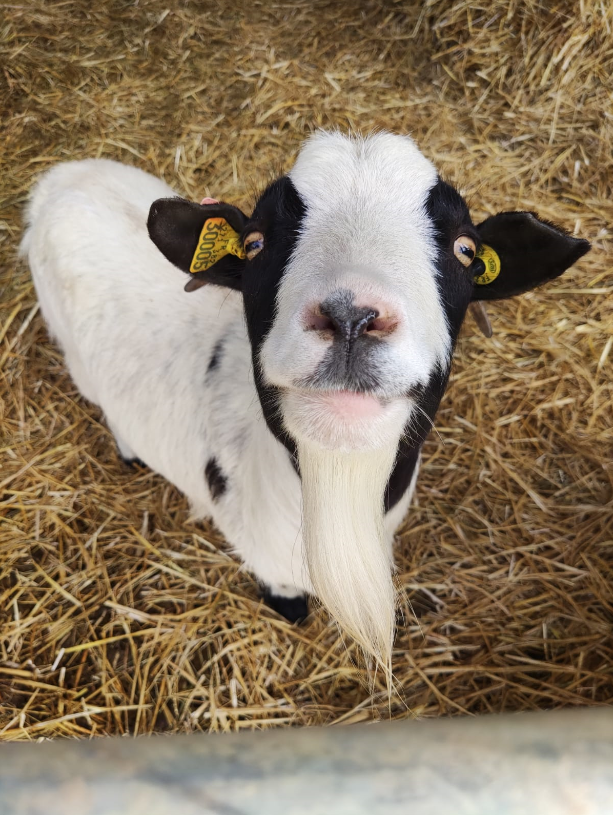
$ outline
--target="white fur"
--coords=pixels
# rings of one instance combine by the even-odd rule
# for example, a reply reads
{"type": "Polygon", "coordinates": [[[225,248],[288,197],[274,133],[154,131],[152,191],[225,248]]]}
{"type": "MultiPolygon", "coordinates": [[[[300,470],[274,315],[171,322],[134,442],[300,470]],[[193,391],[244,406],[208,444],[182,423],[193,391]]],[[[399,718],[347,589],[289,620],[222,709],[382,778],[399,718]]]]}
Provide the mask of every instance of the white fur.
{"type": "Polygon", "coordinates": [[[303,148],[291,176],[308,209],[298,243],[280,289],[278,312],[261,357],[265,380],[288,389],[282,404],[283,417],[298,442],[303,488],[285,449],[268,430],[257,398],[240,294],[212,286],[187,295],[183,290],[186,276],[167,261],[149,239],[145,224],[152,201],[175,194],[166,184],[138,170],[109,161],[90,160],[59,165],[44,176],[33,191],[21,252],[27,255],[45,320],[64,352],[71,375],[84,396],[102,408],[124,457],[139,457],[186,493],[197,517],[211,516],[245,566],[277,594],[318,591],[325,604],[366,651],[389,667],[395,608],[391,569],[391,535],[406,511],[416,480],[393,511],[383,518],[383,493],[403,427],[411,413],[411,403],[401,395],[412,385],[426,382],[433,368],[449,355],[449,335],[436,288],[428,222],[423,209],[428,189],[436,182],[436,171],[408,138],[380,134],[365,140],[318,134],[303,148]],[[390,304],[402,318],[399,328],[385,345],[382,394],[388,401],[376,422],[322,432],[331,421],[319,405],[301,399],[294,383],[313,372],[325,349],[316,335],[306,336],[297,318],[307,304],[319,301],[337,286],[351,286],[360,300],[390,304]],[[215,456],[230,486],[219,500],[212,501],[203,471],[208,459],[215,456]],[[219,337],[224,339],[222,360],[225,376],[206,376],[207,366],[219,337]]]}

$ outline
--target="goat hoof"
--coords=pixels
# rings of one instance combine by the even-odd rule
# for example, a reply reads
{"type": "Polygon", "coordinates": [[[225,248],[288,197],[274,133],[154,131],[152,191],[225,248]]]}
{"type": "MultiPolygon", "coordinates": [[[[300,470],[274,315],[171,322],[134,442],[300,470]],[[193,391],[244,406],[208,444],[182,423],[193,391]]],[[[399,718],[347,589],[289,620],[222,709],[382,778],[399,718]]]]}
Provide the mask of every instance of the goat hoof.
{"type": "Polygon", "coordinates": [[[127,466],[133,469],[136,467],[147,468],[146,463],[141,460],[141,459],[137,457],[129,458],[125,458],[121,455],[120,457],[123,463],[127,466]]]}
{"type": "Polygon", "coordinates": [[[300,595],[293,597],[287,597],[273,594],[269,591],[265,590],[263,596],[264,602],[277,613],[292,623],[297,624],[302,624],[308,615],[308,600],[306,595],[300,595]]]}

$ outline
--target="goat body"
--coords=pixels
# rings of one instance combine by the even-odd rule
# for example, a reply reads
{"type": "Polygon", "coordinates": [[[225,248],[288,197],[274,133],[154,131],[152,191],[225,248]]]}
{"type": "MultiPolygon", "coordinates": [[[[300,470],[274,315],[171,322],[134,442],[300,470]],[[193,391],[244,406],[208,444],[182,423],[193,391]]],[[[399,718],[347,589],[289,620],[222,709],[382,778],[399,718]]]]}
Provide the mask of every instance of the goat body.
{"type": "Polygon", "coordinates": [[[140,170],[102,159],[61,164],[44,175],[32,192],[23,244],[48,329],[62,348],[71,374],[82,395],[102,409],[124,460],[139,458],[187,495],[195,517],[211,517],[245,565],[263,584],[272,604],[292,618],[304,615],[304,594],[315,593],[364,649],[388,668],[394,627],[394,590],[391,576],[393,533],[405,515],[414,488],[423,443],[446,386],[453,349],[469,303],[515,295],[560,274],[590,247],[529,213],[500,213],[475,227],[463,198],[443,181],[409,138],[385,134],[355,140],[337,134],[319,134],[306,143],[292,171],[266,188],[251,216],[208,198],[202,206],[179,200],[167,185],[140,170]],[[186,294],[182,288],[202,228],[213,215],[230,225],[245,249],[191,275],[186,294]],[[492,266],[483,276],[477,248],[492,266]]]}

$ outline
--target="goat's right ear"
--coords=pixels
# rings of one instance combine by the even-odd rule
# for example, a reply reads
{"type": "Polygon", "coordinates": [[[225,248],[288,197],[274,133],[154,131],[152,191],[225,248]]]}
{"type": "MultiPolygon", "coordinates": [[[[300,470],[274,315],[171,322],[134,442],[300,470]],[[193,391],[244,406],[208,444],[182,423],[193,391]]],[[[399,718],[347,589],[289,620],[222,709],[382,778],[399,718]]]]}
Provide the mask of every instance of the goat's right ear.
{"type": "Polygon", "coordinates": [[[242,273],[244,265],[244,253],[240,244],[240,236],[248,219],[237,207],[221,202],[210,204],[199,204],[178,198],[157,199],[151,206],[147,226],[150,238],[168,260],[183,271],[191,276],[185,287],[185,291],[192,291],[206,284],[212,284],[240,290],[242,286],[242,273]],[[236,239],[231,242],[237,252],[233,254],[232,250],[219,255],[219,259],[209,258],[214,262],[198,270],[194,257],[200,245],[204,224],[212,218],[216,228],[224,228],[226,222],[228,235],[236,234],[236,239]]]}

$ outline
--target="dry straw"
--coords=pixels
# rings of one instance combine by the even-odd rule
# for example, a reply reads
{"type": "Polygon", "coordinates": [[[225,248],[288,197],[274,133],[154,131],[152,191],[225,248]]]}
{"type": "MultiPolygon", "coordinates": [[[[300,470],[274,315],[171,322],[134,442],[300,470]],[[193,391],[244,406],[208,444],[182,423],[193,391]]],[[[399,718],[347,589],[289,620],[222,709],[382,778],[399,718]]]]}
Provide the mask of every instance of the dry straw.
{"type": "Polygon", "coordinates": [[[294,724],[346,723],[386,716],[427,716],[610,703],[613,696],[613,281],[610,267],[613,160],[613,6],[603,0],[555,2],[321,2],[87,2],[83,0],[26,0],[4,5],[0,14],[0,419],[0,730],[4,739],[201,730],[220,731],[294,724]],[[477,219],[502,208],[531,208],[593,242],[593,251],[565,277],[537,293],[490,307],[495,337],[486,341],[468,320],[459,346],[451,384],[429,441],[416,501],[396,548],[404,608],[393,661],[398,690],[389,707],[381,683],[366,692],[351,643],[344,643],[325,614],[316,611],[302,628],[293,628],[261,604],[256,585],[229,555],[214,529],[188,522],[185,501],[172,487],[146,469],[131,472],[119,462],[100,413],[79,397],[40,319],[27,270],[15,260],[24,200],[36,175],[59,161],[94,156],[115,157],[160,175],[192,199],[212,194],[249,207],[255,190],[291,161],[303,137],[317,125],[412,132],[443,173],[465,190],[477,219]]]}

